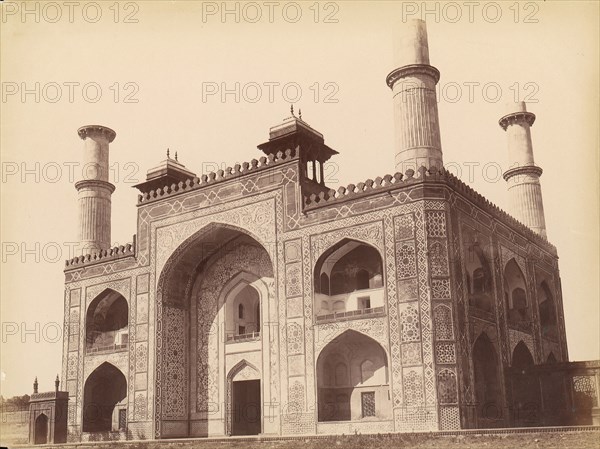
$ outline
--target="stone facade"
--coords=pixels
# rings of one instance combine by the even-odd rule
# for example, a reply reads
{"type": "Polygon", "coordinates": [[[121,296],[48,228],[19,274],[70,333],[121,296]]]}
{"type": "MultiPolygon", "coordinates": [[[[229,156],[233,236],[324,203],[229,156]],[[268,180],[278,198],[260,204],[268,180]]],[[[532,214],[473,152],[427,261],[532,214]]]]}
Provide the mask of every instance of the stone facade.
{"type": "MultiPolygon", "coordinates": [[[[276,434],[363,431],[385,428],[394,431],[453,429],[477,426],[471,346],[482,332],[495,343],[501,368],[510,367],[512,350],[522,340],[539,364],[552,352],[558,362],[567,360],[556,250],[553,246],[500,211],[448,173],[441,172],[388,176],[320,195],[305,195],[301,156],[293,150],[209,177],[139,196],[138,230],[134,252],[74,259],[66,267],[65,320],[70,330],[65,345],[63,376],[70,392],[69,428],[74,440],[81,437],[85,380],[101,363],[110,362],[127,378],[127,426],[134,436],[150,438],[228,434],[229,385],[235,370],[248,366],[261,381],[263,409],[263,433],[276,434]],[[377,342],[387,355],[391,416],[385,421],[318,422],[316,365],[318,356],[330,342],[351,329],[377,342]],[[313,270],[320,255],[342,240],[361,242],[376,249],[381,256],[385,303],[383,314],[319,322],[315,314],[313,270]],[[86,307],[107,288],[125,297],[129,309],[127,349],[86,354],[86,307]],[[263,328],[259,341],[224,344],[222,298],[239,280],[259,286],[263,328]],[[483,311],[469,304],[465,263],[465,240],[475,232],[490,256],[493,290],[492,309],[483,311]],[[524,273],[533,316],[530,324],[509,324],[502,290],[504,265],[515,258],[524,273]],[[555,297],[558,331],[550,339],[541,336],[535,291],[544,279],[555,297]],[[205,266],[198,274],[181,277],[182,272],[194,273],[204,256],[205,266]]],[[[502,410],[508,410],[506,393],[502,394],[502,410]]]]}
{"type": "MultiPolygon", "coordinates": [[[[441,149],[435,147],[426,157],[435,163],[333,190],[324,184],[323,164],[338,153],[325,145],[323,135],[291,112],[292,116],[271,129],[269,141],[258,146],[266,156],[198,178],[170,156],[139,185],[137,232],[131,245],[99,251],[67,261],[65,272],[65,333],[62,377],[69,394],[69,440],[140,438],[144,439],[253,434],[275,435],[429,431],[549,423],[544,417],[549,408],[529,393],[554,386],[548,365],[568,362],[557,251],[555,247],[441,168],[441,149]]],[[[589,372],[563,387],[597,399],[598,388],[589,372]]],[[[420,70],[432,77],[424,37],[415,46],[420,70]]],[[[429,109],[430,136],[439,140],[436,109],[429,109]]],[[[391,73],[393,83],[410,74],[402,67],[391,73]]],[[[418,165],[421,155],[403,155],[418,165]]],[[[405,123],[414,127],[423,117],[405,123]]]]}

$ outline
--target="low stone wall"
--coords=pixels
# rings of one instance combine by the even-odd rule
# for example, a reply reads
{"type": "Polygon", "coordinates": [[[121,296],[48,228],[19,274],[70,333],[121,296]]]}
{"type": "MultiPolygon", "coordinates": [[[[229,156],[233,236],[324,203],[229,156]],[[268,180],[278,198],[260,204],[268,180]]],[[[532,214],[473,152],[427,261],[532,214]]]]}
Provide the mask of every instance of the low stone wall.
{"type": "Polygon", "coordinates": [[[6,411],[4,410],[0,412],[0,445],[4,446],[18,444],[24,444],[28,442],[29,434],[29,429],[28,425],[29,421],[29,410],[15,411],[6,411]]]}

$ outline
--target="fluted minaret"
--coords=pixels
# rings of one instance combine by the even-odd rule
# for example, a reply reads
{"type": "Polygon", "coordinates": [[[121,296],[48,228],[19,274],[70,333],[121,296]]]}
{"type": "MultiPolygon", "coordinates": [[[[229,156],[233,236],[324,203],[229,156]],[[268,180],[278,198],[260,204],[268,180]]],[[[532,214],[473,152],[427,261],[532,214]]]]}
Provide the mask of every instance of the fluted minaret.
{"type": "Polygon", "coordinates": [[[508,139],[509,169],[502,174],[508,185],[509,196],[511,211],[514,217],[540,235],[546,238],[546,229],[540,182],[539,178],[542,173],[542,169],[534,164],[534,160],[530,128],[533,124],[536,118],[534,114],[527,111],[525,102],[519,102],[509,104],[510,113],[502,117],[499,121],[499,125],[506,131],[508,139]]]}
{"type": "Polygon", "coordinates": [[[84,153],[82,171],[82,179],[75,184],[78,193],[79,209],[79,241],[82,255],[111,248],[111,196],[116,187],[108,181],[109,163],[109,144],[116,138],[116,133],[109,128],[97,125],[88,125],[78,129],[78,134],[84,141],[84,153]]]}
{"type": "Polygon", "coordinates": [[[395,128],[395,170],[403,173],[410,168],[414,170],[423,165],[429,168],[433,166],[441,167],[443,163],[435,87],[440,77],[439,71],[429,64],[429,55],[426,25],[423,20],[413,19],[399,26],[395,38],[394,61],[397,68],[387,76],[386,81],[393,92],[395,128]]]}

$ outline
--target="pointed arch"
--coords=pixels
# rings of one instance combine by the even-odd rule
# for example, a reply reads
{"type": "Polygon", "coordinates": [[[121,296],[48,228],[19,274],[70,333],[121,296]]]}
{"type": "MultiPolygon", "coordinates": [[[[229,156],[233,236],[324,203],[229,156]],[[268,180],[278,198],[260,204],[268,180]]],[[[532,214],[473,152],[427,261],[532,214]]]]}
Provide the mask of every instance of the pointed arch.
{"type": "Polygon", "coordinates": [[[115,420],[115,410],[117,405],[121,404],[125,405],[125,400],[127,396],[127,382],[123,373],[116,367],[108,362],[104,362],[93,371],[88,377],[85,382],[84,388],[83,411],[83,424],[82,431],[87,432],[112,431],[115,420]]]}
{"type": "Polygon", "coordinates": [[[96,352],[106,350],[114,350],[127,348],[128,342],[128,320],[129,316],[128,303],[121,293],[109,288],[107,288],[95,297],[87,307],[85,324],[86,334],[86,352],[96,352]]]}
{"type": "Polygon", "coordinates": [[[534,365],[534,359],[526,344],[521,340],[513,350],[510,373],[512,389],[512,405],[511,409],[513,416],[513,424],[519,427],[537,425],[539,424],[539,412],[541,409],[541,396],[540,387],[537,375],[533,369],[534,365]]]}
{"type": "Polygon", "coordinates": [[[501,378],[499,368],[498,354],[495,346],[486,333],[482,332],[476,340],[474,344],[472,353],[475,385],[475,392],[478,428],[497,427],[502,421],[502,416],[503,402],[501,392],[501,378]]]}
{"type": "Polygon", "coordinates": [[[519,369],[525,369],[530,367],[534,365],[534,359],[526,344],[522,340],[517,343],[512,353],[511,366],[519,369]]]}
{"type": "Polygon", "coordinates": [[[489,247],[487,243],[487,237],[481,236],[478,231],[467,226],[463,227],[464,257],[466,273],[467,291],[469,295],[469,302],[472,307],[489,312],[493,310],[493,279],[490,261],[489,247]]]}
{"type": "Polygon", "coordinates": [[[227,378],[230,382],[241,376],[245,380],[256,379],[260,379],[260,370],[254,365],[246,360],[247,359],[243,359],[235,365],[229,371],[227,378]]]}
{"type": "Polygon", "coordinates": [[[48,443],[49,428],[48,423],[48,418],[46,414],[42,413],[36,417],[34,425],[34,444],[44,444],[48,443]]]}
{"type": "Polygon", "coordinates": [[[554,340],[556,340],[558,336],[558,325],[556,305],[552,292],[547,282],[545,280],[540,283],[538,290],[538,304],[542,337],[554,340]]]}
{"type": "Polygon", "coordinates": [[[514,323],[527,322],[530,318],[530,307],[527,295],[527,287],[524,275],[520,267],[515,258],[511,258],[505,265],[503,274],[504,282],[504,292],[508,321],[514,323]]]}
{"type": "MultiPolygon", "coordinates": [[[[232,288],[244,288],[249,283],[260,292],[261,304],[269,304],[268,299],[273,288],[274,275],[272,255],[260,239],[252,233],[238,227],[214,221],[198,230],[186,227],[181,231],[189,236],[184,240],[171,229],[163,231],[172,237],[172,241],[182,241],[164,262],[157,260],[156,267],[160,272],[156,288],[156,315],[157,327],[156,360],[161,372],[156,375],[155,404],[156,436],[164,438],[190,436],[191,426],[172,427],[169,422],[176,420],[189,423],[191,412],[203,412],[210,408],[213,401],[226,402],[226,390],[220,386],[224,379],[219,380],[221,358],[210,357],[213,353],[221,354],[225,352],[225,343],[215,330],[225,328],[225,302],[232,288]],[[253,280],[238,286],[236,276],[242,276],[252,274],[253,280]]],[[[263,305],[259,312],[261,321],[270,319],[269,307],[263,305]]],[[[245,307],[245,316],[255,315],[256,307],[245,307]]],[[[175,245],[167,239],[162,238],[167,248],[175,245]]],[[[227,425],[222,422],[224,433],[227,425]]],[[[252,334],[253,339],[261,338],[252,334]]]]}
{"type": "Polygon", "coordinates": [[[379,250],[369,243],[349,238],[343,238],[322,253],[316,261],[314,269],[315,293],[331,296],[351,293],[358,290],[364,290],[383,287],[383,258],[379,250]],[[325,274],[330,281],[328,293],[326,286],[321,281],[325,274]]]}
{"type": "Polygon", "coordinates": [[[226,408],[226,433],[229,435],[244,435],[259,434],[262,427],[261,422],[261,385],[262,381],[260,371],[251,363],[243,359],[232,367],[227,375],[226,393],[227,397],[226,408]]]}
{"type": "Polygon", "coordinates": [[[352,312],[363,313],[373,313],[373,309],[383,313],[385,302],[385,291],[383,279],[383,258],[379,249],[370,244],[359,240],[348,238],[343,238],[323,252],[317,259],[314,268],[314,293],[313,297],[317,320],[328,319],[339,319],[357,316],[352,312]],[[333,311],[335,315],[329,313],[333,311]]]}
{"type": "Polygon", "coordinates": [[[268,288],[264,281],[255,274],[245,271],[240,271],[225,284],[222,289],[219,296],[219,305],[225,307],[225,327],[226,337],[228,341],[236,341],[236,337],[252,335],[252,338],[258,337],[261,327],[261,308],[266,297],[268,297],[268,288]]]}
{"type": "MultiPolygon", "coordinates": [[[[260,238],[250,231],[231,224],[215,221],[206,225],[187,238],[175,249],[162,268],[157,284],[157,300],[181,306],[187,306],[192,281],[198,274],[208,259],[218,256],[221,249],[235,240],[243,236],[264,249],[267,248],[260,238]]],[[[267,256],[272,267],[271,255],[265,250],[267,256]]]]}
{"type": "Polygon", "coordinates": [[[388,358],[384,348],[377,342],[366,335],[354,330],[346,330],[328,343],[320,352],[317,357],[316,366],[318,421],[338,421],[359,420],[372,415],[373,407],[382,418],[388,418],[390,407],[389,388],[388,358]],[[368,401],[363,401],[362,393],[368,394],[368,401]],[[368,412],[361,409],[368,406],[368,412]]]}

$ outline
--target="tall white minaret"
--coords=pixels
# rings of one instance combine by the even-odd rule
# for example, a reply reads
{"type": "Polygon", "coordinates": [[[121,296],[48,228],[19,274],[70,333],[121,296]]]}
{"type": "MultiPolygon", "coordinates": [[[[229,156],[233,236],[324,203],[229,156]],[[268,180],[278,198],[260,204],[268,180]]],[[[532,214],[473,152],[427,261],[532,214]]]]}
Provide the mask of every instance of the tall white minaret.
{"type": "Polygon", "coordinates": [[[116,132],[107,127],[96,125],[88,125],[78,129],[78,134],[84,141],[84,150],[82,172],[82,180],[76,182],[75,186],[78,192],[79,212],[79,242],[81,251],[83,255],[111,248],[111,196],[115,189],[114,185],[108,182],[109,162],[109,145],[116,136],[116,132]]]}
{"type": "Polygon", "coordinates": [[[414,170],[423,165],[429,168],[433,166],[441,167],[443,163],[435,87],[440,77],[439,71],[429,63],[429,55],[426,25],[423,20],[413,19],[396,28],[394,64],[398,67],[387,76],[386,81],[393,93],[395,129],[395,161],[396,171],[403,173],[410,168],[414,170]]]}
{"type": "Polygon", "coordinates": [[[541,188],[539,178],[542,173],[542,169],[535,165],[534,161],[530,127],[534,124],[536,116],[532,113],[527,111],[525,102],[510,103],[508,107],[510,112],[499,120],[499,124],[507,133],[508,141],[509,169],[503,173],[503,177],[507,181],[511,211],[514,217],[540,235],[546,238],[546,230],[541,188]]]}

